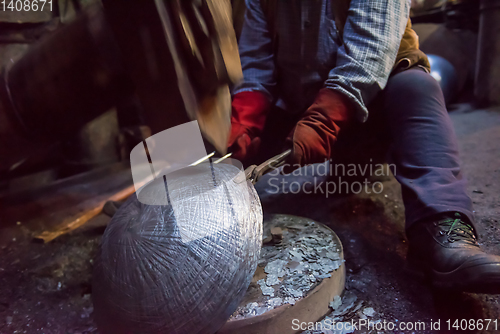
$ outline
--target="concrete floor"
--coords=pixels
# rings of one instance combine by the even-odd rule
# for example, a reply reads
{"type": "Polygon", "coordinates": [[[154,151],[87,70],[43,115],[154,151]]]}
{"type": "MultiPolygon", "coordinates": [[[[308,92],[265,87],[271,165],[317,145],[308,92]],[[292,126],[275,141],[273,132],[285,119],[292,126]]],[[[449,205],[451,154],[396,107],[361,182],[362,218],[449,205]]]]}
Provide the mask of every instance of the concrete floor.
{"type": "MultiPolygon", "coordinates": [[[[357,296],[358,301],[362,301],[364,307],[373,307],[375,313],[371,319],[403,322],[422,321],[427,322],[440,320],[443,329],[447,319],[500,319],[500,296],[493,296],[470,294],[450,294],[432,290],[407,270],[405,259],[407,247],[404,232],[404,212],[398,183],[391,177],[375,180],[382,182],[381,193],[327,197],[323,194],[275,194],[268,180],[275,176],[269,175],[256,186],[261,197],[265,213],[279,213],[305,216],[326,224],[336,231],[343,243],[347,269],[347,290],[357,296]]],[[[92,306],[90,298],[90,287],[92,260],[107,218],[101,215],[81,228],[48,244],[36,244],[32,242],[30,228],[22,225],[9,241],[0,243],[0,333],[97,333],[92,318],[92,306]]],[[[459,138],[464,172],[469,181],[469,192],[475,203],[478,230],[482,247],[489,252],[500,255],[500,109],[490,110],[472,110],[466,105],[461,105],[451,115],[459,138]]],[[[292,177],[288,181],[306,182],[313,177],[292,177]]],[[[362,314],[354,314],[354,319],[361,318],[362,314]]]]}
{"type": "MultiPolygon", "coordinates": [[[[383,182],[383,192],[378,195],[363,193],[356,195],[326,199],[324,195],[309,196],[301,194],[275,195],[260,195],[266,212],[286,213],[310,217],[328,225],[338,234],[344,245],[347,270],[347,290],[354,293],[364,306],[372,306],[377,313],[371,320],[401,321],[410,322],[420,321],[427,322],[441,320],[441,329],[445,328],[445,322],[449,319],[500,319],[500,296],[493,296],[473,294],[448,294],[442,291],[434,291],[427,286],[412,273],[405,260],[407,248],[404,230],[404,210],[399,185],[394,178],[390,177],[383,182]]],[[[480,245],[488,252],[500,255],[500,110],[472,110],[470,105],[460,105],[450,113],[459,141],[464,173],[469,182],[468,190],[474,202],[480,245]]],[[[261,194],[273,188],[265,185],[264,179],[257,187],[261,194]]],[[[499,332],[500,327],[489,332],[499,332]]],[[[359,314],[353,318],[358,319],[363,316],[359,314]]],[[[303,182],[312,180],[304,178],[303,182]]]]}

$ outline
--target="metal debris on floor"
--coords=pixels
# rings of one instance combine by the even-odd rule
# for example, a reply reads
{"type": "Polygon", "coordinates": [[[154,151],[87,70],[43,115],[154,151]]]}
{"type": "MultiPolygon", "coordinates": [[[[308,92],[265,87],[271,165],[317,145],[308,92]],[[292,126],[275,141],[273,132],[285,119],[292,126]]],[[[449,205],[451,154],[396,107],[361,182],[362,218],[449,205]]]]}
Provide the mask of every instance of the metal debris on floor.
{"type": "MultiPolygon", "coordinates": [[[[341,334],[352,333],[356,330],[351,325],[351,321],[356,321],[363,318],[363,313],[365,316],[368,315],[372,316],[377,312],[371,307],[362,308],[365,301],[359,301],[356,295],[350,291],[346,291],[343,297],[335,296],[333,301],[329,304],[333,311],[322,319],[316,326],[317,330],[306,330],[300,334],[341,334]]],[[[382,320],[373,320],[374,324],[382,320]]]]}
{"type": "Polygon", "coordinates": [[[342,245],[335,243],[334,232],[323,225],[309,220],[305,223],[296,221],[290,216],[283,216],[278,218],[265,221],[263,238],[264,242],[261,252],[258,266],[264,269],[266,277],[258,280],[250,285],[247,294],[260,295],[256,300],[252,300],[240,305],[230,318],[236,320],[261,315],[270,310],[285,304],[293,305],[326,278],[331,277],[331,273],[340,267],[343,261],[340,255],[342,245]],[[261,290],[255,292],[255,287],[261,290]]]}

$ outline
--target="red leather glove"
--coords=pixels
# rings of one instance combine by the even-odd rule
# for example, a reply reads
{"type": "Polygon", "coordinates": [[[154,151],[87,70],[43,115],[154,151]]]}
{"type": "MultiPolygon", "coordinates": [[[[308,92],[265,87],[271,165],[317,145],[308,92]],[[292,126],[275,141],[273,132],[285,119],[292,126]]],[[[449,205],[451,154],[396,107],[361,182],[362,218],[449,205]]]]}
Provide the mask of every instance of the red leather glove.
{"type": "Polygon", "coordinates": [[[244,160],[250,158],[256,154],[260,144],[260,140],[259,136],[262,132],[265,124],[267,114],[270,107],[270,103],[266,96],[262,93],[257,91],[250,91],[236,94],[233,98],[232,104],[231,131],[228,144],[229,151],[233,153],[232,157],[239,160],[244,160]]]}
{"type": "Polygon", "coordinates": [[[334,90],[328,88],[324,88],[319,91],[313,104],[308,108],[287,139],[287,141],[292,147],[292,153],[288,159],[283,171],[285,173],[289,173],[301,166],[323,162],[329,159],[332,155],[333,147],[337,140],[340,129],[350,122],[353,118],[351,103],[346,96],[334,90]]]}

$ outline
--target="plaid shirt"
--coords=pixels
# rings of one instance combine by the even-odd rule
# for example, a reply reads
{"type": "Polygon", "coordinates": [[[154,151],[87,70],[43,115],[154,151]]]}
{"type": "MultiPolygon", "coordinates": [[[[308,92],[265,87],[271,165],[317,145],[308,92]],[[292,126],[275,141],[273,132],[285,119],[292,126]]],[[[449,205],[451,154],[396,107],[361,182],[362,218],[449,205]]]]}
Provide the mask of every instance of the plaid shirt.
{"type": "Polygon", "coordinates": [[[339,37],[335,23],[331,0],[278,0],[275,27],[278,43],[274,47],[267,25],[267,17],[260,6],[260,0],[246,0],[247,9],[240,39],[239,47],[244,78],[243,82],[234,89],[233,93],[256,90],[263,92],[280,107],[293,113],[301,113],[313,102],[316,94],[324,86],[341,92],[354,101],[358,118],[364,122],[368,116],[367,106],[385,86],[394,64],[401,39],[408,19],[410,4],[409,0],[351,0],[347,21],[344,27],[343,42],[339,37]]]}

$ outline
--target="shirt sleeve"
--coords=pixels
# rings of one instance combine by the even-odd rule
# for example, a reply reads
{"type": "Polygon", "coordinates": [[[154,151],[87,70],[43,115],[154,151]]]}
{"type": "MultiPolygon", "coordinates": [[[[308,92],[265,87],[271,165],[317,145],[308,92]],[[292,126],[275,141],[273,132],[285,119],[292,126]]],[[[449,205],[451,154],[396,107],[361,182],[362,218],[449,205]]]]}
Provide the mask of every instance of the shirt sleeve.
{"type": "Polygon", "coordinates": [[[261,7],[260,0],[245,0],[246,8],[245,17],[239,41],[239,49],[243,74],[243,81],[234,88],[233,93],[234,94],[244,91],[259,91],[263,93],[272,101],[276,84],[275,75],[275,68],[272,37],[268,25],[266,16],[261,7]]]}
{"type": "Polygon", "coordinates": [[[356,107],[356,114],[359,120],[365,122],[368,116],[367,106],[373,99],[385,86],[392,70],[409,15],[410,6],[408,0],[352,0],[350,6],[343,34],[343,45],[338,49],[336,67],[331,70],[325,83],[326,87],[340,91],[351,99],[356,107]]]}

